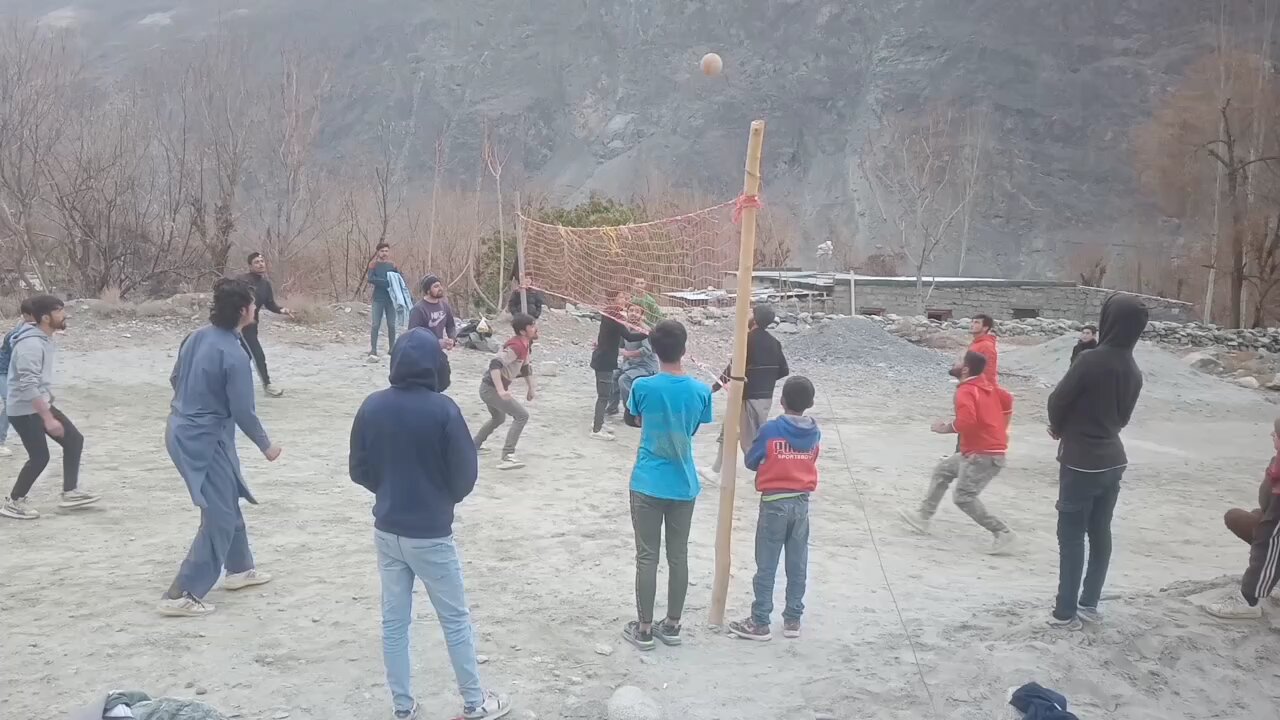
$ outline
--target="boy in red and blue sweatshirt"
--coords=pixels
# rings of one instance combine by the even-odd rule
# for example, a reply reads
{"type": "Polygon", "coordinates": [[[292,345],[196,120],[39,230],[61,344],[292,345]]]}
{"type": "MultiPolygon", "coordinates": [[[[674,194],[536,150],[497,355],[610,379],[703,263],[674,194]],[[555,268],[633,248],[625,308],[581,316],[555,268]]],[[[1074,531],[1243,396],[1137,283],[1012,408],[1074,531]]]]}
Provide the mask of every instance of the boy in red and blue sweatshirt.
{"type": "Polygon", "coordinates": [[[745,458],[746,466],[757,473],[755,482],[761,498],[755,548],[757,569],[753,582],[754,596],[750,618],[729,624],[729,633],[746,640],[767,641],[772,637],[770,630],[774,584],[779,558],[785,552],[786,591],[782,633],[789,638],[799,638],[806,585],[809,527],[809,496],[817,487],[817,462],[821,434],[814,420],[803,413],[813,406],[815,390],[808,378],[794,376],[785,382],[782,392],[783,415],[763,425],[745,458]]]}

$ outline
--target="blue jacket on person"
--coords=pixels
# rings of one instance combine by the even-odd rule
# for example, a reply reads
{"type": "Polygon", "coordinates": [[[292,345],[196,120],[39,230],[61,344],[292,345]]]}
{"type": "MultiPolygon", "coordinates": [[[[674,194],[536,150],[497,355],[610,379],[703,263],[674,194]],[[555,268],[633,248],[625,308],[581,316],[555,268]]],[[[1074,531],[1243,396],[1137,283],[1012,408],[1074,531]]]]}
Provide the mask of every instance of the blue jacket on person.
{"type": "Polygon", "coordinates": [[[473,490],[477,477],[477,454],[467,425],[455,401],[437,390],[437,368],[446,360],[438,339],[425,328],[414,328],[399,338],[391,352],[390,387],[368,395],[355,416],[350,439],[349,472],[353,481],[376,494],[373,513],[377,530],[404,537],[425,539],[451,536],[455,506],[473,490]]]}

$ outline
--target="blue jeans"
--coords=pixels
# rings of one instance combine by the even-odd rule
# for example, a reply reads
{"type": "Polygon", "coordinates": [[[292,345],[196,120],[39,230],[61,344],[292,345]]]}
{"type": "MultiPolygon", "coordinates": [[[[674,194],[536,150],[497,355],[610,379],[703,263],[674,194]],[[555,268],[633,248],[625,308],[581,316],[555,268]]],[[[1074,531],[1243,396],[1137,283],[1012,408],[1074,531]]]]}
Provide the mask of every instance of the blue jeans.
{"type": "Polygon", "coordinates": [[[755,598],[751,608],[752,620],[758,625],[769,626],[773,607],[773,590],[780,555],[785,551],[785,570],[787,581],[785,595],[785,607],[782,614],[784,620],[800,621],[804,608],[803,599],[806,588],[809,529],[809,500],[806,495],[769,501],[762,500],[757,524],[755,549],[757,568],[753,581],[755,598]]]}
{"type": "Polygon", "coordinates": [[[1100,472],[1084,472],[1061,465],[1060,469],[1057,531],[1060,555],[1059,586],[1053,616],[1061,620],[1068,620],[1076,615],[1079,606],[1097,607],[1107,574],[1112,548],[1111,523],[1118,496],[1124,467],[1100,472]],[[1085,536],[1089,541],[1087,573],[1085,569],[1085,536]]]}
{"type": "Polygon", "coordinates": [[[375,295],[372,302],[371,311],[370,354],[377,355],[380,326],[385,318],[387,328],[389,353],[394,346],[396,338],[397,308],[389,298],[385,298],[375,295]]]}
{"type": "Polygon", "coordinates": [[[411,670],[409,652],[409,630],[412,619],[413,590],[415,578],[421,579],[441,625],[460,692],[466,707],[482,705],[484,698],[479,673],[472,627],[464,590],[461,566],[453,538],[414,539],[374,530],[382,588],[382,634],[384,663],[395,710],[410,710],[415,703],[411,690],[411,670]]]}

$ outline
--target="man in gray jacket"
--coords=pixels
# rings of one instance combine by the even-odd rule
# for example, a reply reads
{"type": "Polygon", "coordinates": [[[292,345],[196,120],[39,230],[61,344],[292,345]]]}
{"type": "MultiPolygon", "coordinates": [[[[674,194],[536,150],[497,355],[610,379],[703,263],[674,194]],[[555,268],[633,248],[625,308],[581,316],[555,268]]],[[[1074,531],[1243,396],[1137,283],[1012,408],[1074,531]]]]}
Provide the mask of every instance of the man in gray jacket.
{"type": "Polygon", "coordinates": [[[11,338],[11,355],[8,368],[6,405],[9,422],[21,438],[28,457],[9,495],[0,506],[0,515],[15,519],[29,520],[39,518],[39,513],[28,506],[27,496],[35,481],[48,464],[50,457],[47,439],[51,438],[63,447],[63,490],[59,507],[65,509],[79,508],[97,502],[101,497],[78,488],[78,478],[84,439],[73,423],[55,406],[52,391],[55,346],[50,339],[54,332],[66,329],[64,303],[52,295],[40,295],[27,300],[33,321],[22,326],[11,338]]]}

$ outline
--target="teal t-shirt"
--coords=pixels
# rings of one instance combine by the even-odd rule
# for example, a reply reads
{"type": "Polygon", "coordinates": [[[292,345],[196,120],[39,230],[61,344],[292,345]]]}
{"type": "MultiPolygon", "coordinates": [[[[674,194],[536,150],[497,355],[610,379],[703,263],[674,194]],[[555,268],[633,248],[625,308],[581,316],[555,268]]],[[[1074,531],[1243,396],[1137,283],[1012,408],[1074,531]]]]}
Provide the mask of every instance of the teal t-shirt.
{"type": "Polygon", "coordinates": [[[663,372],[653,376],[637,379],[633,384],[628,403],[630,413],[641,418],[641,438],[631,478],[631,490],[660,499],[691,501],[699,495],[700,487],[692,450],[692,438],[699,426],[712,421],[712,395],[709,385],[691,377],[663,372]]]}

